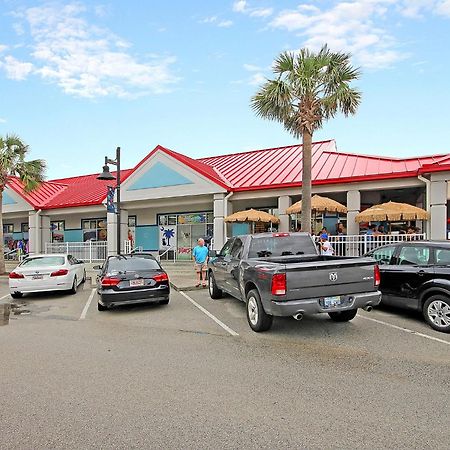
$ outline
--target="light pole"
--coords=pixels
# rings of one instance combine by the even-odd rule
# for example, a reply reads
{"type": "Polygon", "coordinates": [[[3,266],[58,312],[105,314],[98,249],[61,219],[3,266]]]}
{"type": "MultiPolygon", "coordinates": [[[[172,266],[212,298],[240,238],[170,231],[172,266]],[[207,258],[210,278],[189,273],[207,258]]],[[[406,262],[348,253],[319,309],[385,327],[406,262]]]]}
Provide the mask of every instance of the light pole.
{"type": "Polygon", "coordinates": [[[120,255],[121,251],[121,215],[120,192],[121,179],[120,176],[120,147],[116,147],[116,160],[110,159],[105,155],[105,164],[103,167],[103,172],[96,179],[103,180],[112,180],[116,179],[116,199],[117,229],[117,255],[120,255]],[[117,169],[117,174],[115,178],[110,172],[108,164],[116,165],[117,169]]]}

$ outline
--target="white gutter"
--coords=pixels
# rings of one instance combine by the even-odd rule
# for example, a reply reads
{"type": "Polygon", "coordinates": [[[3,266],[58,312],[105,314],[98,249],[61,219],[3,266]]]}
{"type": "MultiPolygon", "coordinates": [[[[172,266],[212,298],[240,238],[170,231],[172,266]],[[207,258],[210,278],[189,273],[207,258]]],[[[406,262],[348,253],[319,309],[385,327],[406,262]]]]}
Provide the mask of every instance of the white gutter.
{"type": "MultiPolygon", "coordinates": [[[[425,183],[426,187],[426,209],[427,211],[430,215],[430,219],[431,219],[431,181],[421,175],[418,175],[417,178],[424,183],[425,183]]],[[[428,220],[427,222],[426,220],[426,227],[427,237],[429,240],[431,229],[431,220],[428,220]]]]}
{"type": "MultiPolygon", "coordinates": [[[[233,196],[234,192],[230,192],[225,196],[224,201],[224,218],[227,217],[228,213],[228,200],[233,196]]],[[[227,225],[225,221],[224,224],[224,241],[226,242],[228,238],[227,233],[227,225]]]]}

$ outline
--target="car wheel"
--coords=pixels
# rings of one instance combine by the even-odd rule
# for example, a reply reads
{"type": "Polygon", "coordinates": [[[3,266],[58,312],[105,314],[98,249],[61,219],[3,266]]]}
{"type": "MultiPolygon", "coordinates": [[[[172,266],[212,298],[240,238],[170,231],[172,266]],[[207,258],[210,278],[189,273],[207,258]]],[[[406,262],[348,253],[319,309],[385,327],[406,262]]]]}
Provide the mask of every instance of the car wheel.
{"type": "Polygon", "coordinates": [[[19,292],[14,292],[16,293],[12,293],[10,294],[13,299],[18,299],[23,297],[23,294],[19,292]]]}
{"type": "Polygon", "coordinates": [[[76,275],[74,278],[72,287],[69,292],[71,293],[69,294],[76,294],[78,285],[77,282],[77,280],[76,275]]]}
{"type": "Polygon", "coordinates": [[[159,301],[159,304],[162,305],[167,305],[169,302],[169,298],[159,301]]]}
{"type": "Polygon", "coordinates": [[[223,294],[221,289],[219,289],[216,283],[214,275],[212,271],[209,272],[208,281],[208,285],[210,297],[213,299],[221,299],[223,294]]]}
{"type": "Polygon", "coordinates": [[[97,305],[98,312],[99,311],[105,311],[109,308],[108,307],[103,305],[98,302],[97,305]]]}
{"type": "Polygon", "coordinates": [[[265,312],[261,301],[260,296],[257,290],[255,289],[249,291],[246,297],[247,303],[246,301],[247,318],[249,325],[253,331],[257,332],[261,332],[269,330],[271,328],[273,320],[273,316],[268,314],[265,312]]]}
{"type": "Polygon", "coordinates": [[[344,322],[352,320],[356,315],[357,313],[357,309],[353,309],[349,310],[336,312],[332,312],[328,313],[329,317],[334,321],[337,322],[344,322]]]}
{"type": "Polygon", "coordinates": [[[423,306],[423,314],[425,319],[430,326],[434,329],[438,331],[445,332],[450,332],[450,298],[441,294],[430,296],[426,301],[423,306]]]}

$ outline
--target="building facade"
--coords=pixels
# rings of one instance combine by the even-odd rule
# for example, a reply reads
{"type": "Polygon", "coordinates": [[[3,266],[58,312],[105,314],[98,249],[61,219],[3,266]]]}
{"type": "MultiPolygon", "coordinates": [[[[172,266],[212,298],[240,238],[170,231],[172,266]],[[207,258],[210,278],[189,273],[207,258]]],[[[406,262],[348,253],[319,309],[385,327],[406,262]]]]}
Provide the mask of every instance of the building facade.
{"type": "MultiPolygon", "coordinates": [[[[28,241],[30,253],[44,252],[48,243],[87,242],[107,242],[108,252],[112,254],[117,247],[116,234],[117,226],[121,226],[122,248],[128,240],[132,248],[139,247],[146,251],[172,254],[177,259],[190,259],[190,251],[200,236],[211,242],[214,248],[220,248],[228,236],[250,231],[247,224],[225,224],[224,217],[234,212],[250,208],[262,209],[280,216],[279,231],[287,231],[293,228],[295,218],[287,215],[286,210],[292,203],[301,199],[301,170],[302,146],[298,145],[238,153],[201,159],[193,159],[159,145],[132,169],[121,171],[121,224],[117,224],[116,214],[106,212],[107,187],[111,182],[97,180],[97,174],[47,181],[35,192],[25,193],[19,180],[11,178],[3,196],[3,224],[5,243],[9,248],[21,240],[28,241]]],[[[318,218],[317,226],[327,225],[330,230],[338,220],[345,223],[348,234],[360,234],[359,226],[354,220],[356,214],[367,207],[390,200],[410,203],[428,210],[432,216],[423,229],[431,239],[447,239],[448,207],[448,181],[450,177],[450,154],[445,154],[403,159],[352,154],[338,151],[334,140],[313,143],[313,193],[330,197],[346,205],[349,211],[345,217],[326,215],[318,218]]]]}

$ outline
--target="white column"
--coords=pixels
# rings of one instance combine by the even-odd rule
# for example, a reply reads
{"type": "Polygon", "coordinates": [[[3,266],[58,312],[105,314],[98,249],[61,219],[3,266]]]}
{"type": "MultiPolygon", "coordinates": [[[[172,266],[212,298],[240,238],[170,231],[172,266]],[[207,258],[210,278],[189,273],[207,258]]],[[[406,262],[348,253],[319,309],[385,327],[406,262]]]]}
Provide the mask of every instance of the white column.
{"type": "Polygon", "coordinates": [[[433,176],[431,177],[430,196],[430,204],[431,226],[430,238],[433,240],[447,240],[447,235],[446,231],[447,229],[447,181],[440,179],[435,181],[433,176]]]}
{"type": "Polygon", "coordinates": [[[279,229],[279,231],[283,232],[287,232],[290,231],[290,215],[286,213],[286,209],[290,207],[292,202],[291,197],[289,196],[280,196],[278,199],[278,212],[280,220],[279,229]]]}
{"type": "Polygon", "coordinates": [[[108,212],[107,215],[107,246],[108,256],[117,254],[117,244],[116,246],[117,238],[117,214],[108,212]]]}
{"type": "Polygon", "coordinates": [[[51,241],[50,216],[44,216],[40,215],[40,231],[39,229],[40,235],[40,246],[41,244],[40,252],[43,253],[45,252],[45,247],[46,243],[52,242],[51,241]]]}
{"type": "Polygon", "coordinates": [[[128,211],[123,209],[121,209],[121,250],[123,253],[124,249],[124,241],[128,239],[128,211]]]}
{"type": "Polygon", "coordinates": [[[224,202],[225,194],[214,194],[214,245],[214,249],[220,250],[223,246],[225,241],[224,212],[224,202]]]}
{"type": "Polygon", "coordinates": [[[29,211],[29,216],[28,220],[29,228],[29,254],[35,254],[39,253],[40,244],[39,241],[39,235],[38,231],[39,229],[37,221],[37,211],[29,211]]]}
{"type": "Polygon", "coordinates": [[[347,235],[359,235],[359,224],[356,223],[355,220],[356,215],[360,212],[361,204],[361,196],[359,190],[352,190],[347,192],[347,235]]]}

